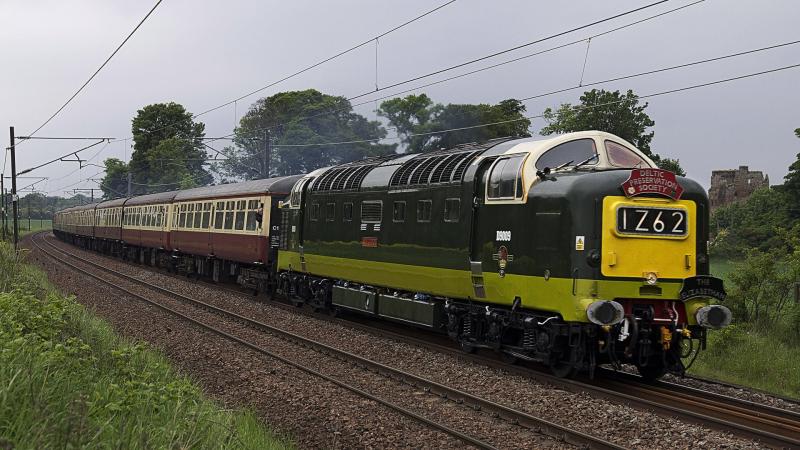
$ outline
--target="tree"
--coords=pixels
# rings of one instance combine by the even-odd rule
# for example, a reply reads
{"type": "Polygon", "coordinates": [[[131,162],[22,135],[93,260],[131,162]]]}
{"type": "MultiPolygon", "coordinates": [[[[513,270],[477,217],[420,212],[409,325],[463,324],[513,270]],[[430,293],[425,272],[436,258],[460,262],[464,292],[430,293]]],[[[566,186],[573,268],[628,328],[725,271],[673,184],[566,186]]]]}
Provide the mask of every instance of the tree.
{"type": "Polygon", "coordinates": [[[654,131],[647,131],[656,124],[645,111],[649,103],[639,104],[639,97],[630,90],[624,93],[593,89],[585,92],[580,98],[580,105],[563,104],[555,111],[550,108],[545,109],[543,116],[548,123],[539,133],[543,135],[589,130],[597,130],[612,133],[630,142],[648,156],[662,168],[672,171],[679,175],[686,176],[677,159],[662,158],[657,154],[652,152],[650,145],[654,136],[654,131]]]}
{"type": "Polygon", "coordinates": [[[133,193],[159,192],[183,188],[206,185],[213,181],[213,177],[204,167],[207,156],[203,146],[204,123],[194,122],[193,117],[182,105],[172,102],[147,105],[138,111],[132,122],[132,129],[134,148],[129,166],[133,181],[133,193]]]}
{"type": "Polygon", "coordinates": [[[732,257],[740,257],[746,254],[750,249],[757,249],[763,252],[768,252],[774,249],[786,249],[786,243],[778,231],[788,227],[790,223],[790,219],[786,209],[787,197],[784,191],[776,189],[763,188],[757,190],[745,200],[721,207],[714,212],[711,218],[711,233],[714,237],[710,250],[716,255],[732,257]]]}
{"type": "MultiPolygon", "coordinates": [[[[735,264],[734,270],[728,275],[733,284],[729,303],[738,320],[750,323],[762,329],[769,329],[785,316],[785,309],[791,308],[792,290],[795,284],[800,277],[800,259],[797,252],[786,254],[785,250],[776,250],[768,252],[753,250],[749,251],[746,259],[740,263],[735,264]]],[[[799,231],[796,226],[794,232],[799,231]]]]}
{"type": "MultiPolygon", "coordinates": [[[[795,218],[800,218],[800,152],[797,155],[797,160],[790,165],[788,173],[784,178],[784,182],[782,190],[786,193],[791,216],[795,218]]],[[[797,137],[800,138],[800,128],[794,130],[797,137]]]]}
{"type": "Polygon", "coordinates": [[[100,184],[104,199],[110,199],[127,196],[127,186],[128,164],[116,158],[109,158],[104,161],[105,171],[105,176],[100,184]]]}
{"type": "Polygon", "coordinates": [[[234,145],[223,150],[227,160],[219,164],[220,174],[235,179],[256,179],[270,176],[306,173],[321,167],[377,156],[394,154],[396,146],[378,143],[388,134],[378,121],[371,121],[353,112],[350,102],[344,97],[327,95],[313,89],[299,91],[282,92],[266,98],[259,99],[242,118],[235,132],[234,145]],[[269,159],[265,159],[268,139],[270,146],[269,159]]]}
{"type": "Polygon", "coordinates": [[[395,127],[408,153],[425,152],[469,142],[481,142],[500,137],[529,137],[530,120],[524,117],[525,105],[514,99],[503,100],[496,105],[482,104],[435,104],[425,93],[387,100],[380,105],[379,114],[388,119],[391,125],[395,127]],[[436,132],[464,127],[465,129],[442,133],[436,132]],[[482,124],[493,124],[493,125],[474,127],[482,124]]]}

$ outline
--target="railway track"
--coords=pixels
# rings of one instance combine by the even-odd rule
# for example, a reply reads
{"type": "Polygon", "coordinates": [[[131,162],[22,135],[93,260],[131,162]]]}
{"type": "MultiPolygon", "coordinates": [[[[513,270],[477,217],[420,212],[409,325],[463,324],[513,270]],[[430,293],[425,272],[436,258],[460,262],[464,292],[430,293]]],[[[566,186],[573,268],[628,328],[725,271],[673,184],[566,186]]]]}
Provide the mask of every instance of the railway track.
{"type": "MultiPolygon", "coordinates": [[[[117,278],[215,315],[295,344],[300,348],[312,350],[365,372],[378,375],[387,380],[451,401],[462,406],[462,410],[482,414],[488,414],[497,419],[577,447],[599,449],[620,449],[624,447],[544,419],[441,384],[399,369],[388,366],[263,323],[179,293],[149,283],[101,265],[59,248],[42,238],[42,242],[49,248],[67,257],[117,278]]],[[[41,233],[30,238],[33,245],[41,252],[56,261],[140,300],[159,308],[209,331],[266,356],[273,358],[385,407],[475,447],[488,449],[497,448],[486,440],[455,429],[443,423],[366,391],[362,388],[280,355],[241,337],[178,310],[121,286],[116,282],[73,263],[40,245],[36,238],[42,237],[41,233]]]]}
{"type": "MultiPolygon", "coordinates": [[[[398,331],[389,331],[386,327],[401,329],[382,322],[381,329],[365,322],[333,318],[324,315],[298,309],[292,305],[272,301],[273,305],[321,319],[344,323],[348,326],[368,332],[445,353],[524,376],[573,392],[587,392],[595,396],[643,410],[647,410],[749,438],[777,448],[800,448],[800,414],[794,412],[733,397],[667,382],[645,383],[638,376],[602,370],[597,380],[557,378],[541,370],[527,366],[512,366],[496,357],[481,355],[468,355],[444,342],[443,337],[432,332],[421,339],[398,331]]],[[[224,290],[236,295],[248,295],[244,290],[215,285],[216,289],[224,290]]],[[[458,400],[458,396],[450,395],[449,398],[458,400]]],[[[509,415],[508,420],[515,421],[509,415]]],[[[532,429],[539,429],[534,424],[532,429]]]]}
{"type": "MultiPolygon", "coordinates": [[[[402,331],[408,328],[396,327],[391,323],[381,322],[381,327],[371,325],[369,320],[362,320],[358,315],[347,319],[330,317],[326,314],[299,309],[293,305],[279,302],[271,302],[274,306],[320,319],[340,323],[373,334],[401,341],[534,379],[576,393],[587,392],[595,396],[642,410],[646,410],[727,432],[758,441],[775,448],[800,448],[800,413],[717,393],[665,381],[645,382],[640,376],[604,369],[599,371],[597,380],[590,380],[586,378],[568,379],[559,378],[549,374],[545,368],[528,365],[512,365],[498,357],[475,354],[467,354],[452,346],[447,338],[439,334],[415,329],[414,334],[426,333],[424,338],[410,336],[402,331]],[[397,331],[386,330],[387,326],[397,331]]],[[[249,295],[243,289],[214,285],[216,289],[227,291],[235,295],[249,295]]]]}

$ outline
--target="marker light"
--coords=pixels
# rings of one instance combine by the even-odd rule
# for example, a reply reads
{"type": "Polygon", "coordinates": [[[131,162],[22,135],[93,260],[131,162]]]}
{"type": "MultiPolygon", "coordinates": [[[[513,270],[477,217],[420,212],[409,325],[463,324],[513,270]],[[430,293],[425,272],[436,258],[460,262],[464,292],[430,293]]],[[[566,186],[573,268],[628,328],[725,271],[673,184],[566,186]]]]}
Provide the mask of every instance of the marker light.
{"type": "Polygon", "coordinates": [[[591,322],[601,326],[614,325],[620,322],[624,319],[624,309],[622,305],[617,302],[604,300],[592,302],[587,308],[587,317],[591,322]]]}
{"type": "Polygon", "coordinates": [[[717,329],[725,327],[730,324],[732,317],[732,313],[727,307],[719,305],[709,305],[699,309],[696,313],[696,319],[698,324],[706,328],[710,328],[717,329]]]}

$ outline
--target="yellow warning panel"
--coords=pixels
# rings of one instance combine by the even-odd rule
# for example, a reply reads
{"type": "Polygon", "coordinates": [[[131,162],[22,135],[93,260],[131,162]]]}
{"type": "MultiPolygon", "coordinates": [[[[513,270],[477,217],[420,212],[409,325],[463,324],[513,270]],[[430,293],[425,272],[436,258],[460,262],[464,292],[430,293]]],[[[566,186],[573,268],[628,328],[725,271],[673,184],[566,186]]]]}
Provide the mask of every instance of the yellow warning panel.
{"type": "Polygon", "coordinates": [[[696,275],[696,268],[694,262],[696,258],[696,204],[692,201],[641,197],[631,198],[620,196],[605,197],[603,204],[601,273],[606,277],[647,278],[649,274],[654,274],[660,279],[680,279],[696,275]]]}

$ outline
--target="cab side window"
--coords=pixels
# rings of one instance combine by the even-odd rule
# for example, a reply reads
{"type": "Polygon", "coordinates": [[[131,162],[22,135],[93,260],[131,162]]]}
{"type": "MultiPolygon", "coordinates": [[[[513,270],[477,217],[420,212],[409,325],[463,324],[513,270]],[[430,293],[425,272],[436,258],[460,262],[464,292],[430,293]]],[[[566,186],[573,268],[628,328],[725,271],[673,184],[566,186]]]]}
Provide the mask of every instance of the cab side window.
{"type": "Polygon", "coordinates": [[[487,198],[493,200],[513,200],[523,197],[523,186],[521,169],[525,154],[514,155],[514,156],[499,158],[493,165],[490,171],[487,189],[487,198]]]}
{"type": "Polygon", "coordinates": [[[539,157],[536,163],[537,170],[542,170],[547,167],[553,169],[562,165],[568,165],[577,164],[589,160],[585,165],[596,165],[598,160],[591,161],[590,158],[597,156],[597,151],[595,145],[594,140],[589,138],[566,142],[552,148],[539,157]]]}
{"type": "Polygon", "coordinates": [[[605,145],[606,151],[610,164],[616,167],[630,168],[643,167],[648,167],[648,164],[639,156],[630,149],[622,145],[612,141],[606,140],[605,145]]]}

